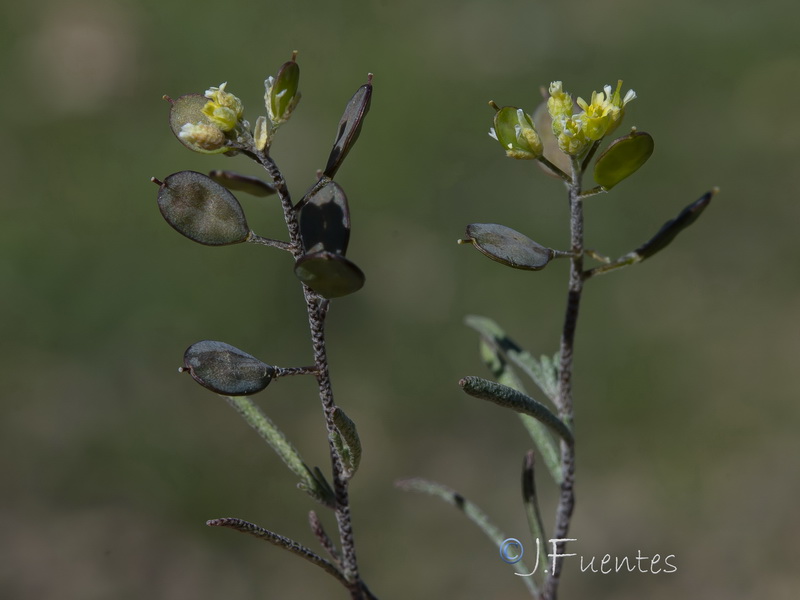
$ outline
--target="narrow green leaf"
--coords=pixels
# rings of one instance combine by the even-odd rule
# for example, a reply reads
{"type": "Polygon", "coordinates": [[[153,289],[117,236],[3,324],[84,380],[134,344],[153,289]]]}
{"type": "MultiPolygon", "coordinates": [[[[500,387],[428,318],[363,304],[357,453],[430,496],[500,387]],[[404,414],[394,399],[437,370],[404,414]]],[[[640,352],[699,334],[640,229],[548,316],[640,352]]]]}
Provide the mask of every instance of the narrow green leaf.
{"type": "Polygon", "coordinates": [[[286,465],[300,480],[300,485],[313,497],[327,506],[332,507],[334,502],[330,491],[320,484],[302,459],[299,453],[278,428],[266,415],[263,411],[246,396],[222,396],[244,419],[275,452],[286,465]]]}
{"type": "MultiPolygon", "coordinates": [[[[550,474],[559,486],[563,480],[558,447],[546,426],[532,416],[522,413],[518,413],[521,420],[540,453],[550,474]]],[[[480,353],[483,360],[496,380],[501,384],[505,385],[525,394],[526,392],[523,384],[495,346],[482,337],[480,343],[480,353]]]]}
{"type": "Polygon", "coordinates": [[[537,419],[549,427],[570,445],[574,444],[574,439],[571,430],[554,414],[543,404],[524,394],[507,386],[481,378],[473,376],[469,376],[460,380],[459,384],[465,392],[474,397],[491,401],[500,406],[506,407],[518,412],[527,414],[537,419]]]}
{"type": "Polygon", "coordinates": [[[361,446],[355,423],[351,420],[341,408],[337,407],[333,414],[333,419],[338,436],[334,437],[334,444],[336,445],[345,466],[347,478],[351,478],[357,470],[361,459],[361,446]]]}
{"type": "Polygon", "coordinates": [[[553,384],[552,374],[547,374],[535,357],[520,347],[491,319],[475,315],[470,315],[465,318],[465,323],[475,330],[493,345],[513,363],[529,376],[532,380],[549,399],[555,403],[557,398],[557,382],[553,384]]]}
{"type": "MultiPolygon", "coordinates": [[[[395,486],[404,491],[421,493],[434,496],[457,508],[491,540],[498,549],[508,537],[495,525],[491,521],[486,513],[475,504],[456,491],[439,483],[419,478],[395,481],[395,486]]],[[[539,591],[533,577],[524,576],[523,582],[535,597],[539,598],[539,591]]],[[[517,573],[526,575],[532,572],[521,560],[512,565],[517,573]]]]}

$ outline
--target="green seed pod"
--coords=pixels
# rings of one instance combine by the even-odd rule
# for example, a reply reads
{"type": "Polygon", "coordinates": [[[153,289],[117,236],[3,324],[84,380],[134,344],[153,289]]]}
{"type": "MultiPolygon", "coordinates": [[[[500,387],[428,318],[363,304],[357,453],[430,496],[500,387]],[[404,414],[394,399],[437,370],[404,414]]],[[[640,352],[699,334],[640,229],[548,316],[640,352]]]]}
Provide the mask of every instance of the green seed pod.
{"type": "Polygon", "coordinates": [[[291,60],[281,66],[276,77],[268,79],[266,83],[267,91],[265,99],[269,116],[273,124],[278,125],[289,119],[300,98],[298,90],[300,71],[298,65],[295,61],[296,53],[294,53],[291,60]]]}
{"type": "Polygon", "coordinates": [[[181,234],[199,243],[212,246],[234,244],[247,241],[251,234],[242,209],[238,201],[231,192],[205,175],[192,171],[182,171],[168,176],[160,185],[158,196],[158,203],[161,213],[167,222],[181,234]]]}
{"type": "Polygon", "coordinates": [[[179,371],[187,371],[202,386],[216,393],[229,396],[244,396],[254,394],[265,389],[274,377],[275,369],[252,356],[228,344],[217,341],[206,340],[194,344],[187,349],[184,355],[184,366],[179,371]]]}
{"type": "Polygon", "coordinates": [[[539,270],[545,267],[555,255],[554,251],[539,244],[520,233],[506,226],[495,224],[469,224],[466,230],[466,239],[458,241],[462,243],[471,242],[478,250],[493,260],[514,268],[528,270],[539,270]]]}
{"type": "Polygon", "coordinates": [[[207,154],[215,154],[227,152],[231,149],[225,146],[226,141],[224,133],[201,111],[210,100],[201,94],[189,94],[181,96],[175,100],[165,97],[171,104],[169,119],[170,127],[173,133],[184,146],[196,152],[207,154]]]}
{"type": "Polygon", "coordinates": [[[357,266],[340,254],[325,251],[321,251],[303,256],[296,262],[294,271],[296,275],[303,283],[322,296],[327,299],[344,296],[355,292],[363,287],[365,280],[364,274],[357,266]]]}
{"type": "Polygon", "coordinates": [[[647,161],[654,151],[654,140],[648,133],[633,131],[631,133],[612,142],[606,150],[597,158],[594,168],[594,178],[597,184],[605,188],[610,189],[635,172],[647,161]]]}

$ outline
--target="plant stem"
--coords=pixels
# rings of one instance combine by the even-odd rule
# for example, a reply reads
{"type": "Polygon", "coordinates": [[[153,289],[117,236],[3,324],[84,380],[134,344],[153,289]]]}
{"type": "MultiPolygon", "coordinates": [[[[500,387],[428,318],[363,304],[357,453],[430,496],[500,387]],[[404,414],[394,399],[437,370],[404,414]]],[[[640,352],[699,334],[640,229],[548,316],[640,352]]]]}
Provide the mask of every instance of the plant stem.
{"type": "MultiPolygon", "coordinates": [[[[568,427],[573,428],[574,422],[572,386],[573,355],[575,334],[583,285],[583,210],[581,194],[582,167],[579,159],[573,157],[572,172],[572,180],[568,186],[570,210],[571,249],[573,255],[570,260],[570,273],[565,317],[560,346],[560,361],[557,402],[560,418],[568,427]]],[[[574,494],[575,454],[574,445],[568,444],[562,439],[560,443],[562,475],[561,490],[553,535],[553,539],[564,540],[567,536],[575,501],[574,494]]],[[[563,561],[554,558],[545,583],[543,600],[556,600],[562,565],[563,561]]],[[[555,555],[565,555],[566,541],[558,541],[555,545],[555,555]]]]}
{"type": "MultiPolygon", "coordinates": [[[[303,295],[306,303],[314,356],[315,374],[317,381],[320,400],[322,404],[329,444],[332,467],[333,486],[335,497],[335,512],[341,547],[341,568],[352,600],[362,600],[374,598],[360,578],[358,569],[349,503],[348,483],[343,463],[333,443],[335,430],[334,415],[336,408],[330,379],[325,337],[325,323],[329,303],[303,283],[303,295]]],[[[302,254],[302,242],[300,237],[297,213],[294,207],[285,181],[275,162],[267,155],[261,153],[258,158],[260,162],[269,173],[280,199],[291,242],[293,256],[297,260],[302,254]]]]}

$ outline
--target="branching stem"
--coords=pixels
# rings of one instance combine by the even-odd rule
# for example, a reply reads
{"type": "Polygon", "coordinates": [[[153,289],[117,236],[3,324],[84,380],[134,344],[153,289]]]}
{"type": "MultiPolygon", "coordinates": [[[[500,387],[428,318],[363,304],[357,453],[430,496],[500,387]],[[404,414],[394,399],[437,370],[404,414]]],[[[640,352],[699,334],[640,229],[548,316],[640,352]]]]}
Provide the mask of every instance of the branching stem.
{"type": "MultiPolygon", "coordinates": [[[[329,301],[323,298],[303,283],[303,295],[306,303],[314,357],[314,374],[317,380],[319,395],[323,410],[328,437],[332,468],[333,486],[335,497],[335,513],[340,541],[342,571],[345,579],[344,583],[350,593],[352,600],[370,600],[375,598],[361,581],[358,569],[349,503],[348,481],[342,460],[333,443],[335,429],[334,414],[336,409],[330,377],[325,338],[325,323],[329,305],[329,301]]],[[[287,186],[282,174],[273,160],[267,154],[259,153],[258,160],[269,174],[280,199],[291,242],[293,256],[297,260],[302,254],[302,248],[297,211],[293,205],[287,186]]]]}
{"type": "MultiPolygon", "coordinates": [[[[573,158],[571,183],[567,184],[570,210],[571,250],[569,281],[565,316],[560,345],[560,360],[557,403],[560,418],[569,427],[574,430],[574,420],[572,386],[573,356],[575,334],[584,281],[583,264],[583,210],[581,192],[582,165],[578,158],[573,158]]],[[[575,447],[561,440],[560,444],[562,480],[553,538],[558,539],[566,539],[574,507],[575,447]]],[[[544,588],[543,600],[556,600],[563,561],[555,560],[552,568],[548,573],[544,588]]],[[[565,554],[565,542],[556,542],[555,554],[565,554]]]]}

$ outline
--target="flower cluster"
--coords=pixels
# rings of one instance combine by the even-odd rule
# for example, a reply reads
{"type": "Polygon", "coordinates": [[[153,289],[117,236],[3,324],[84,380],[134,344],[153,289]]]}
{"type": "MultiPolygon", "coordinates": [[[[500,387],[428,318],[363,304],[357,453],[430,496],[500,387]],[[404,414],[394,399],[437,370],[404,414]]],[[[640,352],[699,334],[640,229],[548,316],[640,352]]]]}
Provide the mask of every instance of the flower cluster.
{"type": "MultiPolygon", "coordinates": [[[[614,92],[610,85],[605,85],[602,92],[593,92],[589,104],[582,98],[577,98],[577,106],[582,110],[576,113],[571,95],[563,90],[562,81],[555,81],[550,84],[547,111],[551,119],[553,131],[561,151],[572,156],[582,156],[595,141],[599,140],[616,129],[623,116],[625,105],[636,97],[635,91],[629,90],[623,98],[620,92],[623,81],[619,81],[614,92]]],[[[506,151],[507,156],[517,159],[537,159],[543,155],[543,147],[531,116],[514,107],[506,107],[500,108],[495,106],[497,111],[494,121],[494,127],[490,129],[489,135],[499,141],[506,151]]]]}

